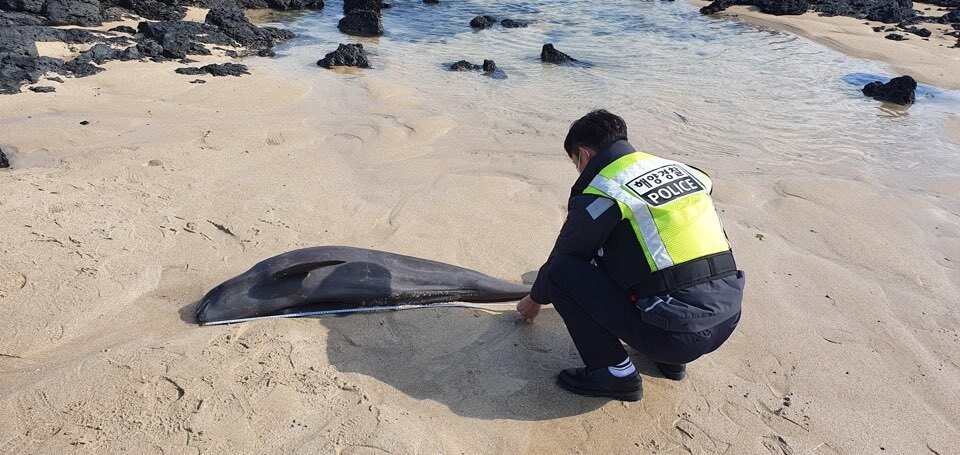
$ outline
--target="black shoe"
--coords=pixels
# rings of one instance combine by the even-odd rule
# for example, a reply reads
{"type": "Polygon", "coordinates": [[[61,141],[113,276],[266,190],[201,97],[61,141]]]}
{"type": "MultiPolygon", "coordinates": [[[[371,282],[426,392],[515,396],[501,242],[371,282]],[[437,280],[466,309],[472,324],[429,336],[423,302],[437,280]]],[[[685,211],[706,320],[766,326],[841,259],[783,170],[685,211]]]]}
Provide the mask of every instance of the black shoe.
{"type": "Polygon", "coordinates": [[[619,378],[611,374],[607,368],[601,368],[588,371],[586,368],[572,368],[563,370],[557,377],[557,382],[560,387],[573,393],[586,396],[611,398],[623,401],[639,401],[643,394],[641,378],[635,373],[627,377],[619,378]]]}
{"type": "Polygon", "coordinates": [[[670,364],[658,362],[654,362],[659,370],[666,378],[677,381],[683,380],[686,376],[686,364],[670,364]]]}

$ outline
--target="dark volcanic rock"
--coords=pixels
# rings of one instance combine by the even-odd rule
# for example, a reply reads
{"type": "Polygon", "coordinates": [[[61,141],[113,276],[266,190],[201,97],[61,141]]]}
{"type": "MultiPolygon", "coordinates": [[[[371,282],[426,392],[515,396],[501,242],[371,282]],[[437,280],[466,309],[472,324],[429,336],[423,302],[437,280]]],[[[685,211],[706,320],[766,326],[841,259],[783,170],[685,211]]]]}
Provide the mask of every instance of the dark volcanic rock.
{"type": "Polygon", "coordinates": [[[577,60],[558,50],[556,50],[552,44],[548,43],[549,44],[544,44],[541,53],[541,59],[543,62],[559,64],[570,62],[577,62],[577,60]]]}
{"type": "MultiPolygon", "coordinates": [[[[706,15],[710,15],[715,14],[735,5],[742,5],[747,4],[746,2],[739,0],[716,0],[708,5],[700,9],[701,14],[706,15]]],[[[752,1],[748,4],[754,5],[756,1],[752,1]]]]}
{"type": "Polygon", "coordinates": [[[506,79],[506,74],[501,70],[497,68],[496,63],[492,60],[485,59],[482,65],[477,65],[465,60],[462,60],[454,63],[448,68],[452,71],[482,71],[483,74],[494,79],[506,79]]]}
{"type": "Polygon", "coordinates": [[[369,68],[369,62],[363,48],[362,44],[343,44],[341,43],[335,51],[329,53],[322,59],[317,62],[317,65],[326,68],[332,68],[336,66],[347,66],[365,68],[369,68]]]}
{"type": "Polygon", "coordinates": [[[885,36],[885,38],[889,40],[898,41],[902,41],[907,40],[907,38],[900,34],[895,33],[891,33],[885,36]]]}
{"type": "Polygon", "coordinates": [[[105,69],[79,59],[75,59],[62,64],[62,70],[76,77],[87,77],[104,71],[105,69]]]}
{"type": "Polygon", "coordinates": [[[156,41],[152,39],[144,39],[135,46],[141,54],[145,57],[157,57],[161,56],[164,50],[162,46],[156,41]]]}
{"type": "Polygon", "coordinates": [[[12,94],[19,93],[22,85],[30,83],[36,83],[43,74],[49,71],[58,71],[63,66],[63,62],[54,58],[6,54],[0,53],[0,94],[12,94]]]}
{"type": "Polygon", "coordinates": [[[53,87],[49,86],[34,86],[36,87],[32,87],[28,90],[30,90],[37,93],[51,93],[56,91],[57,90],[53,87]]]}
{"type": "Polygon", "coordinates": [[[470,21],[470,27],[477,29],[483,29],[491,27],[496,23],[496,19],[491,16],[483,15],[485,16],[478,16],[474,18],[470,21]]]}
{"type": "Polygon", "coordinates": [[[186,75],[198,75],[205,74],[205,71],[200,67],[185,67],[181,68],[174,69],[176,73],[186,75]]]}
{"type": "Polygon", "coordinates": [[[810,5],[809,0],[756,0],[756,5],[761,12],[773,15],[799,15],[804,13],[809,9],[810,5]]]}
{"type": "Polygon", "coordinates": [[[516,21],[511,19],[504,19],[499,23],[505,28],[523,28],[528,26],[527,22],[520,21],[516,21]]]}
{"type": "Polygon", "coordinates": [[[804,4],[825,16],[845,16],[888,23],[899,23],[915,16],[912,0],[746,0],[717,0],[707,6],[700,9],[701,13],[707,15],[716,13],[735,5],[757,6],[761,11],[771,14],[794,14],[802,8],[806,11],[804,4]]]}
{"type": "Polygon", "coordinates": [[[44,7],[44,15],[47,17],[49,25],[66,25],[97,26],[102,23],[102,18],[99,0],[46,0],[44,7]]]}
{"type": "Polygon", "coordinates": [[[88,50],[80,54],[76,59],[77,61],[89,63],[91,62],[99,64],[112,60],[118,60],[122,51],[119,51],[110,47],[105,44],[101,43],[94,46],[88,50]]]}
{"type": "Polygon", "coordinates": [[[147,39],[141,40],[139,49],[145,56],[156,57],[154,43],[159,44],[161,51],[159,55],[167,58],[178,59],[185,58],[187,54],[196,54],[200,43],[233,46],[235,42],[217,27],[207,24],[183,21],[172,21],[150,22],[145,21],[138,24],[138,30],[147,39]]]}
{"type": "Polygon", "coordinates": [[[114,27],[108,30],[108,31],[113,32],[125,33],[130,34],[136,34],[137,30],[131,27],[122,25],[120,26],[114,27]]]}
{"type": "Polygon", "coordinates": [[[271,9],[284,11],[291,10],[319,10],[325,7],[324,0],[271,0],[267,3],[271,9]]]}
{"type": "Polygon", "coordinates": [[[124,0],[119,6],[126,7],[145,19],[161,21],[170,21],[183,19],[186,15],[186,11],[185,7],[177,5],[172,5],[156,0],[124,0]]]}
{"type": "Polygon", "coordinates": [[[371,37],[376,36],[382,36],[384,32],[380,14],[376,12],[367,10],[354,10],[347,14],[338,22],[338,27],[341,32],[351,35],[371,37]]]}
{"type": "Polygon", "coordinates": [[[0,55],[11,55],[36,57],[38,53],[35,43],[31,36],[25,36],[18,28],[0,28],[0,55]]]}
{"type": "Polygon", "coordinates": [[[817,0],[813,6],[815,10],[826,16],[845,16],[888,23],[899,23],[914,16],[913,4],[912,0],[817,0]]]}
{"type": "Polygon", "coordinates": [[[949,24],[960,23],[960,10],[954,10],[944,15],[937,19],[937,22],[944,24],[949,24]]]}
{"type": "Polygon", "coordinates": [[[913,26],[904,30],[915,35],[926,38],[931,36],[932,34],[930,30],[925,28],[920,28],[913,26]]]}
{"type": "Polygon", "coordinates": [[[38,14],[42,13],[43,7],[45,0],[0,0],[0,9],[8,11],[22,12],[38,14]]]}
{"type": "Polygon", "coordinates": [[[916,81],[911,76],[902,76],[893,79],[885,84],[878,81],[872,82],[863,87],[862,92],[866,95],[880,101],[885,101],[897,104],[904,105],[912,104],[915,100],[915,91],[917,87],[916,81]]]}
{"type": "Polygon", "coordinates": [[[216,77],[227,76],[236,76],[238,77],[245,74],[250,74],[246,65],[231,63],[226,63],[224,64],[211,64],[200,67],[193,67],[179,68],[175,70],[176,73],[188,75],[192,75],[209,74],[216,77]]]}
{"type": "Polygon", "coordinates": [[[343,10],[345,15],[357,10],[364,10],[378,12],[383,8],[382,0],[344,0],[343,10]]]}
{"type": "Polygon", "coordinates": [[[189,82],[192,84],[205,84],[206,82],[205,80],[201,79],[196,79],[189,82]]]}
{"type": "Polygon", "coordinates": [[[206,16],[205,22],[220,28],[222,32],[235,40],[240,44],[247,47],[256,49],[269,48],[277,43],[292,39],[295,35],[287,30],[270,27],[258,27],[250,23],[245,16],[242,9],[232,4],[225,3],[210,10],[206,16]]]}
{"type": "Polygon", "coordinates": [[[40,18],[34,15],[28,13],[8,11],[0,11],[0,27],[36,26],[42,25],[44,21],[40,18]]]}
{"type": "Polygon", "coordinates": [[[960,8],[960,0],[925,0],[924,3],[927,3],[940,6],[947,7],[956,7],[960,8]]]}
{"type": "Polygon", "coordinates": [[[1,149],[0,150],[0,168],[9,168],[10,164],[5,152],[1,149]]]}
{"type": "Polygon", "coordinates": [[[482,66],[473,64],[466,60],[462,60],[452,64],[450,67],[450,71],[465,71],[480,70],[482,66]]]}

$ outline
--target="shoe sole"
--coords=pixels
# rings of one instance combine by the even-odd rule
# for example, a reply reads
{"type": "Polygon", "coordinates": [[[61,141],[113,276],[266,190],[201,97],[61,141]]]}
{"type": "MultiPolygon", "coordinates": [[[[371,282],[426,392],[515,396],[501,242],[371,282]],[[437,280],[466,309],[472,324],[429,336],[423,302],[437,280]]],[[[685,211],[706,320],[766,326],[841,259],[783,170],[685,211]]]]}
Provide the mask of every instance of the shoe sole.
{"type": "Polygon", "coordinates": [[[685,379],[687,375],[686,372],[678,373],[680,374],[674,373],[669,373],[661,371],[662,374],[668,379],[675,381],[681,381],[685,379]]]}
{"type": "Polygon", "coordinates": [[[557,384],[563,389],[578,395],[593,397],[610,398],[622,401],[636,402],[641,400],[643,396],[643,390],[628,392],[603,392],[579,388],[567,383],[559,377],[557,379],[557,384]]]}

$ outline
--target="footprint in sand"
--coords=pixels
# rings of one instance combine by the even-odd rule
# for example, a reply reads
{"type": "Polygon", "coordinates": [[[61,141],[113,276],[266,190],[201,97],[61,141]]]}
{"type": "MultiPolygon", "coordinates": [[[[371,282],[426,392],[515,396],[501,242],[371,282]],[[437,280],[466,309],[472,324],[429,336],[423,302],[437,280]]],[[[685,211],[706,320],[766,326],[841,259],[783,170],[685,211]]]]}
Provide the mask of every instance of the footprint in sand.
{"type": "Polygon", "coordinates": [[[281,145],[286,141],[282,133],[278,133],[265,139],[265,143],[270,146],[277,146],[281,145]]]}

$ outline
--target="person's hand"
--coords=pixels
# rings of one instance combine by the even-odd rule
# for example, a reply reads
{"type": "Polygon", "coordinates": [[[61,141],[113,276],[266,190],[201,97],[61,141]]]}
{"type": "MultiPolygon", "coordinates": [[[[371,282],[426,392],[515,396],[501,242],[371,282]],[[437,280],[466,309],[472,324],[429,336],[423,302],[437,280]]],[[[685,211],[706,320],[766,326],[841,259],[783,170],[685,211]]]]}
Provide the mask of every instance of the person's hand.
{"type": "Polygon", "coordinates": [[[532,324],[540,311],[541,305],[535,301],[528,295],[519,301],[516,308],[520,315],[522,320],[523,320],[529,324],[532,324]]]}

